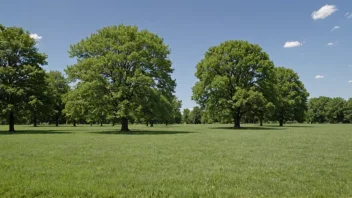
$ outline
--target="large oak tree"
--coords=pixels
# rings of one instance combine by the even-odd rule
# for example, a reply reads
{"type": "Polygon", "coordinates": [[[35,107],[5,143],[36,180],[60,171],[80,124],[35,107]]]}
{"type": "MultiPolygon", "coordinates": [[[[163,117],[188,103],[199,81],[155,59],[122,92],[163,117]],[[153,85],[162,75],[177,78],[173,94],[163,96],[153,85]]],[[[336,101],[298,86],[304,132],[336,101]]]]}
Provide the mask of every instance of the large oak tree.
{"type": "MultiPolygon", "coordinates": [[[[129,26],[121,25],[102,28],[87,38],[82,40],[76,44],[71,46],[69,52],[71,57],[77,59],[77,63],[67,68],[66,71],[71,80],[77,80],[86,87],[90,85],[93,90],[99,90],[100,98],[104,98],[105,103],[104,107],[121,121],[121,131],[129,131],[128,126],[128,118],[132,117],[135,110],[140,107],[141,98],[155,89],[164,96],[171,99],[176,85],[175,81],[170,77],[173,70],[169,59],[170,49],[164,42],[162,38],[146,30],[140,31],[136,26],[129,26]]],[[[97,97],[92,95],[91,97],[97,97]]]]}
{"type": "Polygon", "coordinates": [[[251,111],[253,102],[263,97],[269,99],[273,91],[272,86],[275,80],[274,73],[274,65],[267,53],[263,52],[260,46],[252,44],[246,41],[226,41],[218,46],[210,48],[206,53],[204,58],[198,63],[197,67],[196,76],[199,80],[193,88],[193,99],[204,108],[214,115],[224,118],[224,117],[231,118],[234,122],[234,127],[239,128],[241,117],[245,114],[251,111]]]}
{"type": "Polygon", "coordinates": [[[46,64],[46,55],[38,52],[36,45],[36,41],[32,38],[30,36],[29,32],[17,27],[5,27],[0,24],[0,108],[1,110],[0,115],[4,116],[8,119],[9,127],[9,131],[14,131],[15,117],[28,109],[30,105],[39,104],[37,95],[38,93],[38,86],[45,86],[45,71],[40,67],[46,64]]]}

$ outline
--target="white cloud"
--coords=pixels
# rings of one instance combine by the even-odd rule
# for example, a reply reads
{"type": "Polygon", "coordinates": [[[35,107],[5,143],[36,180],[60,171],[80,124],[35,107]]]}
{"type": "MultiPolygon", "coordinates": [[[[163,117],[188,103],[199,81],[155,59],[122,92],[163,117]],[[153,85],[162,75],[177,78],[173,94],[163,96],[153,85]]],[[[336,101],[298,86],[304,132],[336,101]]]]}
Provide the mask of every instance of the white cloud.
{"type": "Polygon", "coordinates": [[[32,38],[36,40],[36,41],[40,41],[42,38],[42,36],[39,36],[39,35],[35,33],[31,33],[30,36],[32,38]]]}
{"type": "Polygon", "coordinates": [[[338,44],[338,41],[334,41],[336,42],[330,42],[326,45],[328,46],[332,46],[338,44]]]}
{"type": "Polygon", "coordinates": [[[348,82],[348,83],[352,83],[352,80],[351,80],[349,81],[348,82]]]}
{"type": "Polygon", "coordinates": [[[350,67],[352,67],[352,65],[347,66],[350,67]]]}
{"type": "Polygon", "coordinates": [[[316,79],[320,79],[324,78],[324,76],[320,75],[315,76],[316,79]]]}
{"type": "Polygon", "coordinates": [[[288,43],[287,41],[283,47],[285,48],[289,48],[298,47],[303,45],[304,44],[298,41],[288,41],[288,43]]]}
{"type": "Polygon", "coordinates": [[[311,15],[314,20],[323,19],[331,15],[338,10],[336,6],[334,5],[329,5],[327,4],[325,5],[318,10],[313,12],[312,15],[311,15]]]}
{"type": "Polygon", "coordinates": [[[333,31],[340,28],[340,26],[334,26],[331,30],[332,33],[333,31]]]}
{"type": "Polygon", "coordinates": [[[345,14],[345,16],[346,18],[351,19],[352,17],[352,13],[348,12],[345,14]]]}

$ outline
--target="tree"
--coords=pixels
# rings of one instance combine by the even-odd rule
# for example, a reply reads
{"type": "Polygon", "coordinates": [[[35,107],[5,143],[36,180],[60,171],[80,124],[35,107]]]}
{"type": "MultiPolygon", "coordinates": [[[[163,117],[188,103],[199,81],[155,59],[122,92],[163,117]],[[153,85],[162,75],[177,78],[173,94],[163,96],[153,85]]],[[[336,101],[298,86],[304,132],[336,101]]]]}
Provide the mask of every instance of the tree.
{"type": "Polygon", "coordinates": [[[307,99],[309,95],[305,88],[303,83],[299,79],[298,74],[291,69],[286,68],[282,67],[276,67],[276,73],[277,81],[276,88],[277,92],[275,106],[275,112],[272,119],[278,120],[281,127],[286,121],[293,120],[302,121],[304,118],[304,114],[307,109],[307,99]]]}
{"type": "MultiPolygon", "coordinates": [[[[248,99],[249,103],[251,104],[250,111],[249,115],[254,118],[254,117],[258,118],[261,127],[262,125],[263,127],[263,121],[265,117],[265,115],[273,111],[275,108],[274,104],[272,102],[268,102],[268,100],[264,97],[262,93],[258,92],[255,92],[249,95],[251,96],[248,99]]],[[[275,93],[275,91],[272,92],[275,93]]]]}
{"type": "Polygon", "coordinates": [[[48,79],[47,77],[47,81],[52,99],[53,99],[53,103],[55,114],[55,122],[56,126],[59,126],[60,119],[64,119],[63,118],[62,112],[65,106],[65,105],[62,99],[63,97],[70,89],[68,82],[60,71],[51,71],[47,73],[48,79]]]}
{"type": "Polygon", "coordinates": [[[7,28],[1,25],[0,26],[0,108],[2,111],[0,114],[8,118],[9,128],[9,132],[14,132],[15,117],[28,108],[29,102],[36,98],[37,92],[33,89],[37,86],[41,86],[46,83],[41,82],[44,80],[45,72],[41,67],[41,66],[46,64],[46,55],[38,52],[38,50],[35,46],[36,42],[30,35],[28,31],[24,31],[22,28],[12,27],[7,28]]]}
{"type": "Polygon", "coordinates": [[[81,83],[87,86],[94,84],[94,89],[100,89],[102,94],[99,96],[107,98],[104,107],[121,120],[121,131],[129,131],[128,126],[128,119],[133,116],[134,112],[139,108],[141,99],[152,90],[156,89],[164,96],[170,98],[176,85],[175,81],[171,77],[172,70],[171,63],[168,57],[170,53],[169,47],[165,45],[162,38],[146,30],[140,31],[134,26],[128,26],[121,25],[102,28],[96,33],[72,46],[69,51],[71,57],[77,59],[77,63],[69,67],[65,70],[71,80],[77,80],[81,83]]]}
{"type": "Polygon", "coordinates": [[[308,102],[308,107],[307,118],[308,122],[313,123],[317,123],[315,122],[321,123],[325,123],[327,120],[327,105],[331,99],[331,98],[323,96],[320,96],[322,97],[308,99],[310,100],[308,102]]]}
{"type": "Polygon", "coordinates": [[[175,97],[173,101],[173,109],[174,123],[180,124],[182,121],[182,115],[181,110],[182,104],[182,100],[179,100],[175,97]]]}
{"type": "Polygon", "coordinates": [[[171,116],[167,122],[166,123],[166,124],[171,123],[175,123],[180,124],[182,120],[182,116],[181,112],[182,102],[183,101],[179,100],[178,99],[175,95],[172,99],[171,103],[172,109],[171,116]]]}
{"type": "Polygon", "coordinates": [[[345,106],[345,110],[344,108],[345,112],[344,113],[345,117],[345,121],[351,123],[352,123],[352,98],[350,98],[350,99],[346,101],[345,106]]]}
{"type": "Polygon", "coordinates": [[[339,97],[335,98],[333,98],[329,100],[326,106],[326,118],[329,123],[341,123],[344,121],[345,105],[345,101],[343,98],[339,97]]]}
{"type": "Polygon", "coordinates": [[[245,114],[251,111],[251,98],[255,95],[262,93],[265,98],[269,98],[272,91],[272,87],[275,81],[274,72],[274,65],[267,54],[257,45],[251,44],[246,41],[226,41],[218,46],[210,48],[206,53],[204,59],[197,64],[196,76],[199,80],[193,88],[193,98],[203,109],[207,109],[213,114],[219,115],[223,119],[232,118],[235,128],[239,128],[241,117],[245,114]]]}
{"type": "MultiPolygon", "coordinates": [[[[37,121],[40,120],[45,120],[52,115],[53,111],[53,104],[54,98],[46,80],[43,79],[39,80],[40,84],[35,84],[33,88],[31,89],[34,91],[29,98],[28,107],[28,113],[26,114],[30,115],[34,127],[38,126],[37,125],[37,121]]],[[[44,78],[47,78],[46,74],[44,78]]]]}
{"type": "Polygon", "coordinates": [[[190,116],[189,118],[190,114],[190,110],[187,108],[183,110],[182,118],[182,122],[188,124],[189,124],[190,116]]]}
{"type": "MultiPolygon", "coordinates": [[[[69,121],[73,122],[73,126],[76,126],[76,123],[84,119],[87,114],[87,110],[88,110],[86,101],[84,99],[80,91],[73,90],[71,91],[70,91],[64,95],[63,96],[63,101],[65,105],[65,109],[64,107],[63,112],[65,114],[69,121]]],[[[76,86],[79,87],[79,85],[76,86]]]]}
{"type": "Polygon", "coordinates": [[[201,109],[197,106],[195,107],[194,107],[189,116],[189,120],[190,120],[192,124],[201,124],[202,117],[202,113],[201,109]]]}

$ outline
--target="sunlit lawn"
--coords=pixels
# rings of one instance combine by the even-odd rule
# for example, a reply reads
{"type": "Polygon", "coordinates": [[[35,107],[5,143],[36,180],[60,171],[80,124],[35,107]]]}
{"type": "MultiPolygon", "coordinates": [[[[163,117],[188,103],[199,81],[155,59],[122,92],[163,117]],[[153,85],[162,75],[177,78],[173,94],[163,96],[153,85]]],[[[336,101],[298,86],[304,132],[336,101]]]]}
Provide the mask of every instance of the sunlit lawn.
{"type": "Polygon", "coordinates": [[[119,127],[103,126],[76,126],[47,127],[17,126],[15,134],[8,134],[6,126],[0,126],[0,177],[0,197],[144,197],[310,197],[352,197],[352,125],[290,125],[282,128],[272,125],[261,128],[255,125],[243,125],[245,129],[235,130],[229,125],[174,125],[170,126],[158,125],[152,128],[141,125],[129,125],[135,132],[128,134],[115,134],[119,127]]]}

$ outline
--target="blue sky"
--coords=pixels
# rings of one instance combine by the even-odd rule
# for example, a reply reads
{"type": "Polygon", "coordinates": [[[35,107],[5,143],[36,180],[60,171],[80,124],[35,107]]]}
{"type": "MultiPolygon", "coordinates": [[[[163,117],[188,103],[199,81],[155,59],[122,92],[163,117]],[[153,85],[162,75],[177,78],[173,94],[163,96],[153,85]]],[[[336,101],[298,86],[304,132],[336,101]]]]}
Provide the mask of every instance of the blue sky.
{"type": "Polygon", "coordinates": [[[196,81],[194,76],[196,64],[202,59],[204,54],[209,47],[217,45],[226,40],[247,40],[252,43],[258,44],[266,51],[277,66],[283,66],[291,68],[298,73],[312,97],[320,96],[341,97],[347,98],[352,97],[352,83],[348,83],[352,78],[352,52],[352,0],[332,0],[328,1],[314,0],[296,0],[292,1],[274,0],[267,1],[257,0],[236,1],[232,0],[180,0],[176,1],[158,0],[62,0],[58,1],[38,0],[2,0],[0,4],[0,24],[7,26],[20,26],[41,37],[38,45],[40,50],[49,56],[47,70],[63,70],[68,65],[73,64],[74,60],[70,59],[67,52],[70,44],[74,44],[104,26],[123,24],[130,25],[136,25],[142,29],[147,29],[161,36],[170,47],[172,52],[170,56],[175,70],[173,77],[177,79],[176,95],[182,100],[184,108],[190,108],[196,105],[191,99],[192,92],[191,88],[196,81]],[[284,48],[286,41],[288,46],[300,45],[298,47],[284,48]],[[341,27],[331,31],[336,26],[341,27]]]}

